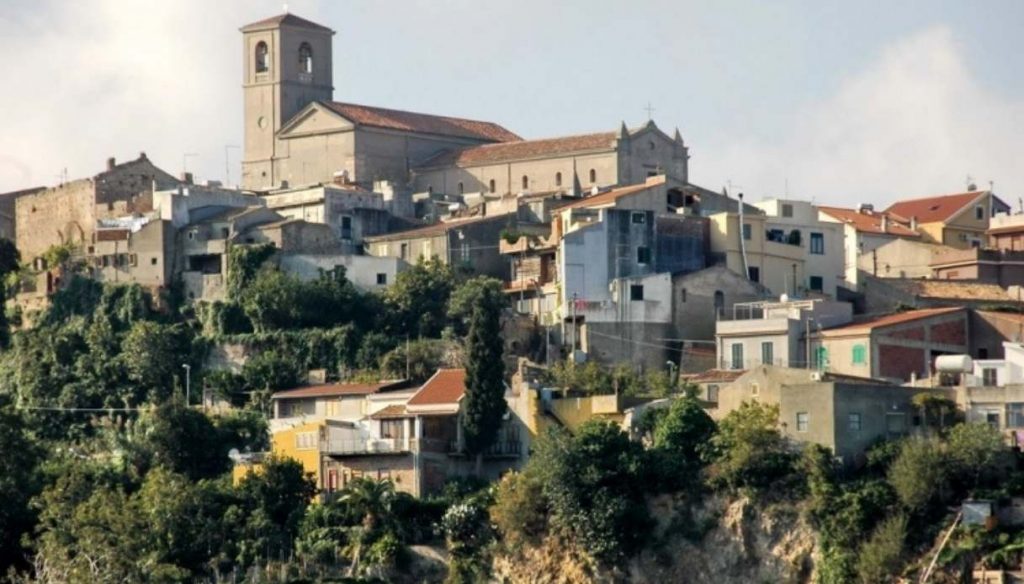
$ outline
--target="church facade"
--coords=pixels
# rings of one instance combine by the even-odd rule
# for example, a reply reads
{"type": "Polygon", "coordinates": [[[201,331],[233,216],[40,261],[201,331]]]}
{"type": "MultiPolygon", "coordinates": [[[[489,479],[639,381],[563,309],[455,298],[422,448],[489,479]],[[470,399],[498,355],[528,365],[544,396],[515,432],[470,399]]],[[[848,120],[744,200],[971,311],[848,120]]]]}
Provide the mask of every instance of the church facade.
{"type": "Polygon", "coordinates": [[[688,151],[677,129],[671,137],[651,122],[637,128],[582,135],[528,141],[496,123],[338,102],[333,100],[332,49],[333,30],[289,13],[242,26],[244,59],[244,149],[242,167],[242,188],[259,191],[334,182],[357,185],[371,190],[377,181],[388,181],[402,189],[457,195],[469,193],[515,194],[525,192],[563,192],[641,183],[649,176],[663,174],[682,183],[688,182],[688,151]]]}

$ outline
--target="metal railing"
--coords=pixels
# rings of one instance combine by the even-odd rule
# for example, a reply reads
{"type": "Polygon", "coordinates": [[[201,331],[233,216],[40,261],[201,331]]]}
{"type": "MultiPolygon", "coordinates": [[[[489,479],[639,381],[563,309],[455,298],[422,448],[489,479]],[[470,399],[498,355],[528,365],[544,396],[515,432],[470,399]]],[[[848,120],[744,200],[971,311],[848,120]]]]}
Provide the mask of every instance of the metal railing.
{"type": "Polygon", "coordinates": [[[327,454],[369,454],[409,452],[411,448],[410,441],[405,439],[374,438],[370,439],[330,439],[321,441],[321,451],[327,454]]]}

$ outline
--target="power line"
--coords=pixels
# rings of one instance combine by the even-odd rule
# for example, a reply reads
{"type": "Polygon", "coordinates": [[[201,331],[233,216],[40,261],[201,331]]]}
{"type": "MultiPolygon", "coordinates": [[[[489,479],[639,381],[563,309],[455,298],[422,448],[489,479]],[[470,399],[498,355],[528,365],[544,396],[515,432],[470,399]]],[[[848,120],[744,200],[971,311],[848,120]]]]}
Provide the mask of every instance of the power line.
{"type": "Polygon", "coordinates": [[[23,406],[17,405],[14,407],[21,410],[44,411],[80,412],[134,412],[143,411],[149,408],[118,408],[114,407],[108,408],[63,407],[24,406],[23,406]]]}

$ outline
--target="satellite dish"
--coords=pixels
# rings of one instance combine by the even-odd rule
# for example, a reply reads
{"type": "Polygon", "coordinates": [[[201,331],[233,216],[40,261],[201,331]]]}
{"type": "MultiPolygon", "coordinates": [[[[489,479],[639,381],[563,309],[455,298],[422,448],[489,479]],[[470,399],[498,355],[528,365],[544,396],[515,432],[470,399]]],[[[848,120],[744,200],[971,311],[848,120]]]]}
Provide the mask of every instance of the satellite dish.
{"type": "Polygon", "coordinates": [[[237,448],[233,448],[228,452],[228,457],[233,461],[237,463],[241,460],[241,454],[237,448]]]}

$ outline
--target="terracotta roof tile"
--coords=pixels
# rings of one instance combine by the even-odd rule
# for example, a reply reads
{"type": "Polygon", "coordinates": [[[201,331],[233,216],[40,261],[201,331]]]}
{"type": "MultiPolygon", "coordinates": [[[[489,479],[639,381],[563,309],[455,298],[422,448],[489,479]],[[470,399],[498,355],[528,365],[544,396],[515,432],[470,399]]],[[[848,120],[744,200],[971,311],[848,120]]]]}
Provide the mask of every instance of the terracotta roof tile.
{"type": "Polygon", "coordinates": [[[951,313],[963,310],[963,307],[941,307],[907,311],[888,315],[824,330],[820,333],[826,337],[852,333],[859,331],[868,331],[878,328],[911,322],[917,320],[951,313]]]}
{"type": "Polygon", "coordinates": [[[370,415],[370,419],[388,419],[409,417],[410,414],[408,413],[405,405],[401,404],[392,404],[370,415]]]}
{"type": "Polygon", "coordinates": [[[376,236],[371,236],[363,238],[367,242],[388,241],[410,239],[435,236],[443,234],[451,229],[490,220],[497,220],[503,218],[507,218],[510,213],[496,215],[478,216],[436,223],[434,224],[407,230],[394,232],[376,236]]]}
{"type": "Polygon", "coordinates": [[[632,195],[665,184],[665,178],[663,174],[659,176],[650,178],[645,183],[616,188],[596,195],[589,196],[558,208],[559,212],[569,209],[607,206],[615,204],[621,197],[632,195]]]}
{"type": "Polygon", "coordinates": [[[599,150],[610,150],[614,147],[618,132],[602,132],[597,133],[533,140],[524,140],[471,147],[465,149],[444,151],[418,165],[422,168],[441,166],[472,166],[496,163],[500,162],[599,150]]]}
{"type": "Polygon", "coordinates": [[[518,135],[495,123],[397,110],[339,102],[319,102],[324,106],[356,124],[395,130],[467,138],[495,142],[507,142],[522,140],[518,135]]]}
{"type": "Polygon", "coordinates": [[[895,217],[886,212],[869,212],[863,213],[856,210],[836,207],[819,206],[818,210],[846,224],[852,225],[858,232],[880,234],[887,234],[904,237],[920,237],[920,234],[899,223],[904,217],[895,217]],[[881,221],[883,216],[888,217],[888,223],[886,228],[883,232],[881,221]]]}
{"type": "Polygon", "coordinates": [[[289,399],[313,397],[328,397],[348,395],[368,395],[400,385],[405,382],[389,382],[365,383],[337,383],[316,385],[273,393],[272,399],[289,399]]]}
{"type": "Polygon", "coordinates": [[[325,26],[313,22],[290,13],[286,13],[271,17],[243,26],[240,30],[244,32],[263,30],[273,28],[283,25],[333,32],[333,30],[325,26]]]}
{"type": "Polygon", "coordinates": [[[465,369],[441,369],[436,372],[407,403],[408,406],[453,405],[457,404],[464,394],[465,390],[465,369]]]}
{"type": "Polygon", "coordinates": [[[897,215],[907,221],[915,217],[919,223],[929,223],[946,221],[988,191],[970,191],[961,193],[901,201],[892,204],[885,212],[897,215]]]}

